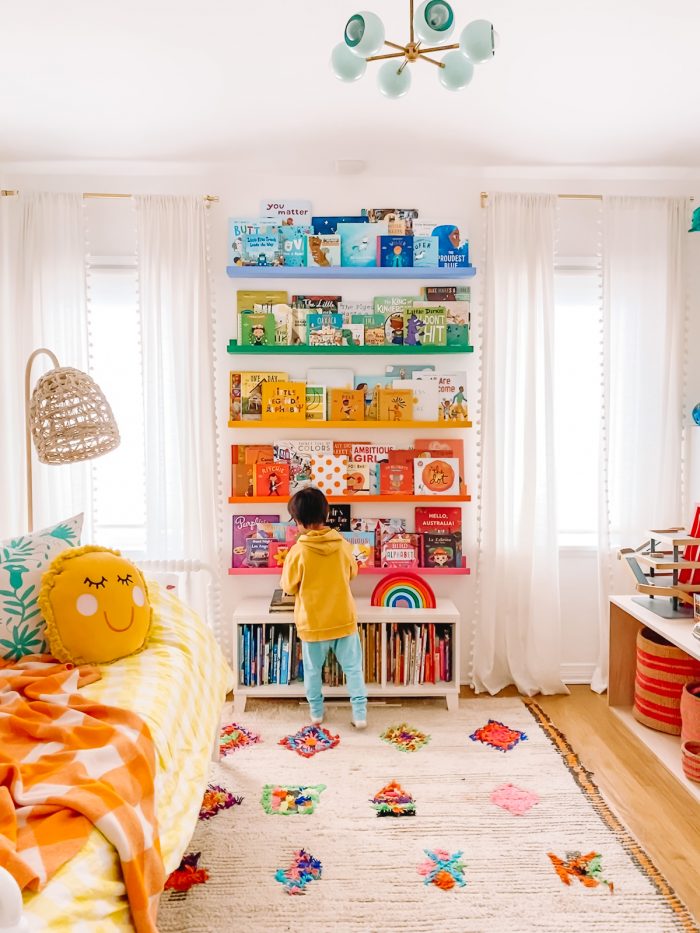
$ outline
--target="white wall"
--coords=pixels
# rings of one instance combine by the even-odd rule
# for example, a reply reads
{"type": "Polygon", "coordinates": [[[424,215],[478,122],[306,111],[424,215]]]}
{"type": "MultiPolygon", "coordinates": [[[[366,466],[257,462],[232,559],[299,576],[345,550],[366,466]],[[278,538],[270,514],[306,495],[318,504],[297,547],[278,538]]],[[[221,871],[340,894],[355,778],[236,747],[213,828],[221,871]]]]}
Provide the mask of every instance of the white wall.
{"type": "MultiPolygon", "coordinates": [[[[221,200],[211,208],[211,241],[217,310],[217,416],[221,431],[220,456],[224,493],[221,504],[223,546],[228,556],[230,548],[230,516],[233,509],[226,501],[229,485],[229,453],[233,435],[227,428],[227,380],[230,363],[224,348],[233,331],[236,283],[226,277],[226,217],[257,214],[262,198],[309,198],[318,214],[352,213],[364,206],[398,205],[418,208],[423,217],[454,221],[470,239],[473,264],[482,266],[484,213],[480,207],[479,191],[492,190],[651,195],[700,195],[700,173],[694,177],[653,170],[520,169],[470,169],[468,173],[443,173],[436,169],[434,175],[380,177],[367,174],[343,177],[332,174],[316,177],[242,174],[234,166],[118,165],[0,165],[0,187],[40,190],[216,194],[221,200]]],[[[592,552],[562,551],[561,568],[563,628],[563,676],[570,681],[589,679],[597,653],[596,564],[592,552]]],[[[93,254],[113,255],[133,252],[135,245],[133,207],[129,201],[97,200],[86,202],[90,229],[90,249],[93,254]]],[[[456,577],[435,583],[439,593],[454,598],[464,615],[465,633],[461,642],[465,645],[475,579],[456,577]]],[[[272,577],[226,577],[224,585],[228,610],[242,594],[269,594],[272,577]]],[[[700,368],[694,362],[692,348],[700,346],[700,323],[697,303],[690,310],[694,335],[688,353],[688,398],[700,402],[700,368]]],[[[688,463],[689,501],[700,500],[700,428],[689,434],[688,463]],[[690,461],[691,440],[696,441],[694,462],[690,461]]],[[[466,432],[466,478],[474,494],[474,431],[466,432]]],[[[465,549],[473,552],[475,504],[465,506],[465,549]]],[[[700,284],[700,235],[688,238],[695,268],[696,285],[700,284]]],[[[348,297],[365,298],[376,289],[368,283],[354,282],[348,297]]],[[[466,362],[471,392],[476,384],[476,354],[466,362]]],[[[560,248],[572,255],[585,248],[575,236],[560,248]]],[[[481,283],[478,275],[472,282],[473,306],[479,302],[481,283]]],[[[366,577],[359,582],[359,592],[368,592],[375,578],[366,577]]],[[[594,210],[596,202],[580,202],[582,212],[594,210]]],[[[365,506],[360,514],[371,514],[371,507],[365,506]]],[[[401,514],[401,507],[393,506],[392,513],[401,514]]],[[[466,651],[462,668],[466,678],[466,651]]],[[[690,404],[686,416],[690,425],[690,404]]]]}

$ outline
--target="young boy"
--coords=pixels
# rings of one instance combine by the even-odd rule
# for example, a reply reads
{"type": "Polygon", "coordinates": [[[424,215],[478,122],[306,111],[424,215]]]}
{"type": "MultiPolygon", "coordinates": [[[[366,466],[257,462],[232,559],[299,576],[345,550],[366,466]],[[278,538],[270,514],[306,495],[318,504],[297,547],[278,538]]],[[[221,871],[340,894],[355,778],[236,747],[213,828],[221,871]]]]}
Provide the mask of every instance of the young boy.
{"type": "Polygon", "coordinates": [[[320,490],[310,486],[301,489],[290,498],[288,505],[289,514],[302,532],[285,560],[280,586],[285,593],[296,594],[294,617],[302,648],[305,693],[310,706],[311,720],[315,725],[323,722],[322,668],[328,651],[332,649],[345,674],[352,707],[352,724],[359,729],[366,728],[367,695],[363,675],[363,660],[356,620],[356,610],[349,583],[358,573],[350,544],[337,531],[326,526],[329,508],[326,498],[320,490]]]}

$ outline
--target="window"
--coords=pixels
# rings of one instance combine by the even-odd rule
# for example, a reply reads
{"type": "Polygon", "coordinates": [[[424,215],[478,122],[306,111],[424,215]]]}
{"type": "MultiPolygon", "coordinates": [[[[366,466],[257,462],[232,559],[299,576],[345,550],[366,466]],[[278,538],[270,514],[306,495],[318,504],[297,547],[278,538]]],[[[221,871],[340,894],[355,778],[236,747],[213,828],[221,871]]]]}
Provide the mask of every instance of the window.
{"type": "Polygon", "coordinates": [[[91,345],[91,375],[103,390],[112,408],[121,436],[120,446],[108,456],[94,460],[92,472],[95,540],[124,551],[134,558],[144,557],[146,549],[144,410],[137,283],[137,271],[133,260],[117,258],[113,260],[93,259],[90,269],[89,326],[91,345]]]}
{"type": "Polygon", "coordinates": [[[555,349],[554,387],[555,451],[557,466],[557,497],[560,546],[578,547],[594,546],[597,540],[598,496],[598,451],[601,410],[599,318],[600,314],[599,273],[588,260],[565,260],[560,258],[555,273],[555,349]]]}

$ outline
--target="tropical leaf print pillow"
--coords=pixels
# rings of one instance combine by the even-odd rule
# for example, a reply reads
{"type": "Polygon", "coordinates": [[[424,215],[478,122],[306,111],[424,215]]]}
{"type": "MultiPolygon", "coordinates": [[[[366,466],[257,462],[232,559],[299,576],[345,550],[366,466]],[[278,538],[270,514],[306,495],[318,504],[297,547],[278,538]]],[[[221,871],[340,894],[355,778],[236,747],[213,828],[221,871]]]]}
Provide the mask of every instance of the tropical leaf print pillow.
{"type": "Polygon", "coordinates": [[[37,603],[42,576],[56,555],[65,549],[79,546],[83,517],[82,513],[52,527],[0,542],[0,659],[15,660],[29,654],[48,653],[48,644],[45,637],[45,621],[37,603]]]}

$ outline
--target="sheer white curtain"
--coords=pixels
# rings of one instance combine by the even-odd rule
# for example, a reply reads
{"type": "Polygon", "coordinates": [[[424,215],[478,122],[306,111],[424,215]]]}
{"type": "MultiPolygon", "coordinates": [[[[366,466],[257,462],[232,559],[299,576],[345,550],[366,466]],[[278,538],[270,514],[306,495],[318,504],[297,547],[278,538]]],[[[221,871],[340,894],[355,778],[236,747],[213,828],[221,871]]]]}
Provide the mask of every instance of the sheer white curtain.
{"type": "Polygon", "coordinates": [[[486,250],[486,284],[482,333],[481,471],[479,519],[478,586],[473,665],[475,690],[494,693],[513,682],[523,694],[567,692],[560,678],[559,564],[555,502],[552,387],[554,310],[553,283],[556,199],[550,196],[494,193],[489,196],[486,250]]]}
{"type": "Polygon", "coordinates": [[[213,374],[213,313],[208,248],[207,209],[201,197],[137,196],[136,201],[145,406],[147,557],[155,559],[197,559],[217,567],[217,468],[213,374]]]}
{"type": "Polygon", "coordinates": [[[609,197],[603,199],[603,318],[602,341],[603,377],[603,409],[601,421],[599,487],[599,606],[600,656],[591,687],[600,692],[607,687],[609,596],[633,591],[633,581],[626,564],[616,559],[618,547],[640,545],[647,530],[690,520],[681,513],[681,481],[683,409],[683,352],[686,335],[686,285],[685,248],[690,204],[685,199],[609,197]]]}
{"type": "MultiPolygon", "coordinates": [[[[18,197],[0,197],[0,391],[2,395],[3,431],[4,442],[0,447],[0,489],[13,491],[12,495],[4,494],[0,511],[0,539],[26,531],[27,523],[24,463],[24,368],[28,357],[37,347],[47,347],[55,353],[61,365],[88,371],[88,343],[85,282],[85,235],[81,195],[23,191],[18,197]]],[[[83,540],[90,541],[91,531],[90,464],[86,463],[63,466],[42,465],[35,458],[33,483],[34,527],[39,528],[82,511],[85,515],[83,540]]],[[[32,371],[32,385],[52,365],[46,356],[35,361],[32,371]]]]}

